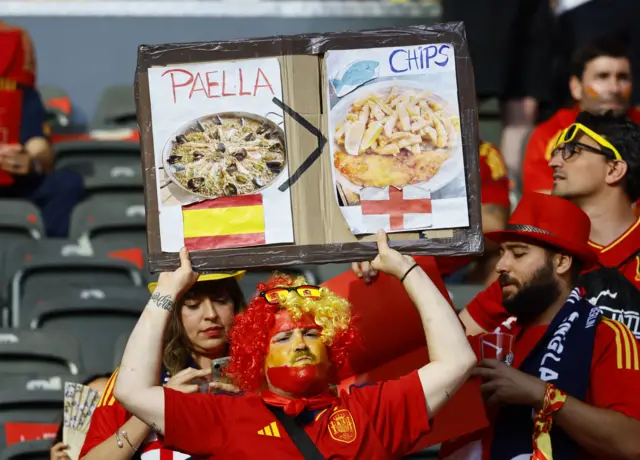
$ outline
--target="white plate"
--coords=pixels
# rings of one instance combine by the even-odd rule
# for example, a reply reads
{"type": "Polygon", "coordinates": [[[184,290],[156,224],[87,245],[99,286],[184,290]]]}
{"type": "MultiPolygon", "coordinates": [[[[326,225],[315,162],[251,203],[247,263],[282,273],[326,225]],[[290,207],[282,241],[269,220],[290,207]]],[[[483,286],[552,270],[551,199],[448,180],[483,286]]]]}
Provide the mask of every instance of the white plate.
{"type": "MultiPolygon", "coordinates": [[[[332,166],[334,159],[334,152],[340,149],[334,138],[335,131],[334,127],[345,120],[352,103],[371,93],[375,93],[393,87],[416,89],[422,91],[430,89],[422,82],[403,80],[386,80],[363,86],[342,98],[331,110],[330,115],[332,123],[329,134],[329,139],[332,149],[332,166]]],[[[424,188],[429,189],[432,193],[446,186],[464,171],[462,144],[459,132],[456,149],[447,152],[451,155],[441,166],[436,175],[428,181],[412,184],[424,188]]],[[[344,188],[355,193],[359,194],[363,187],[353,184],[334,167],[335,180],[341,184],[344,188]]],[[[433,93],[432,97],[443,103],[447,114],[457,116],[457,110],[451,108],[456,101],[448,101],[433,93]]]]}

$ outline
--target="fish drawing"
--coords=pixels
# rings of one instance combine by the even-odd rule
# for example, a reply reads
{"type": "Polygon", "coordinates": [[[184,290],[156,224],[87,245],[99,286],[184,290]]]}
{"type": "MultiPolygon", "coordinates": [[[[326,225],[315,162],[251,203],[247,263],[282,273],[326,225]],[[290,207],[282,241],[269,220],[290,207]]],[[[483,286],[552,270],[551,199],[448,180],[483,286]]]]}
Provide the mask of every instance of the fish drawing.
{"type": "Polygon", "coordinates": [[[372,80],[377,77],[379,69],[379,63],[375,61],[367,60],[355,62],[349,66],[340,79],[331,79],[330,82],[334,89],[338,97],[341,97],[367,82],[372,80]]]}

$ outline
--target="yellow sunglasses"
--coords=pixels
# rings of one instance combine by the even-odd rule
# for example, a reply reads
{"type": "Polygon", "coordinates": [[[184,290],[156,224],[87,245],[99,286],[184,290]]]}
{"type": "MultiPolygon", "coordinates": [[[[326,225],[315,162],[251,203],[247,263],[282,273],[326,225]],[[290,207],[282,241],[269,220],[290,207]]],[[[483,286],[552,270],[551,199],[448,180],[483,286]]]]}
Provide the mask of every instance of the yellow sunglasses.
{"type": "Polygon", "coordinates": [[[303,286],[291,287],[279,287],[270,289],[260,293],[260,296],[264,297],[267,302],[274,305],[278,304],[285,300],[291,291],[295,291],[300,297],[306,298],[319,299],[321,295],[320,287],[312,285],[301,285],[303,286]]]}
{"type": "MultiPolygon", "coordinates": [[[[587,127],[579,123],[574,123],[560,133],[554,149],[554,155],[559,150],[564,148],[568,144],[573,144],[595,153],[605,154],[607,153],[584,144],[576,142],[575,139],[580,132],[588,136],[598,143],[598,144],[612,152],[616,160],[622,160],[621,155],[615,147],[603,137],[587,127]]],[[[570,155],[565,158],[565,154],[563,152],[563,159],[567,159],[570,155]]],[[[572,154],[576,152],[571,152],[572,154]]]]}

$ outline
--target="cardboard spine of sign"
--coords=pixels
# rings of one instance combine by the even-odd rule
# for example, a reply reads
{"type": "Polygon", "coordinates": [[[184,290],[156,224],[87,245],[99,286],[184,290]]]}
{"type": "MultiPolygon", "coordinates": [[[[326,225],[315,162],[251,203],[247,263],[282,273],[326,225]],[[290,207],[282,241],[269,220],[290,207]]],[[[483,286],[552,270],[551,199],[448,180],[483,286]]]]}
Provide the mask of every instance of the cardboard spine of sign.
{"type": "Polygon", "coordinates": [[[175,269],[179,263],[177,251],[184,244],[190,249],[193,266],[200,271],[220,271],[369,260],[376,255],[375,228],[386,228],[393,246],[404,253],[420,255],[469,255],[483,252],[480,205],[477,108],[473,72],[462,22],[438,25],[181,44],[143,45],[139,47],[135,89],[144,174],[149,266],[152,273],[175,269]]]}

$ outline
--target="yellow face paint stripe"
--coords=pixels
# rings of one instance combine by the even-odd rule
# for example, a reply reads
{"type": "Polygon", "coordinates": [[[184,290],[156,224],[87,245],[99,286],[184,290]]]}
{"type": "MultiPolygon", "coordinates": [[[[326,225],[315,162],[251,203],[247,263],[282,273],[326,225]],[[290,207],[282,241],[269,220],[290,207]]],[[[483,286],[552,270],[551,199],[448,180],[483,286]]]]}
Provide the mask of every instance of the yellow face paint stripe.
{"type": "Polygon", "coordinates": [[[617,368],[622,370],[622,350],[619,330],[612,324],[612,321],[605,318],[603,318],[603,324],[605,324],[613,330],[615,334],[616,349],[617,359],[617,368]]]}

